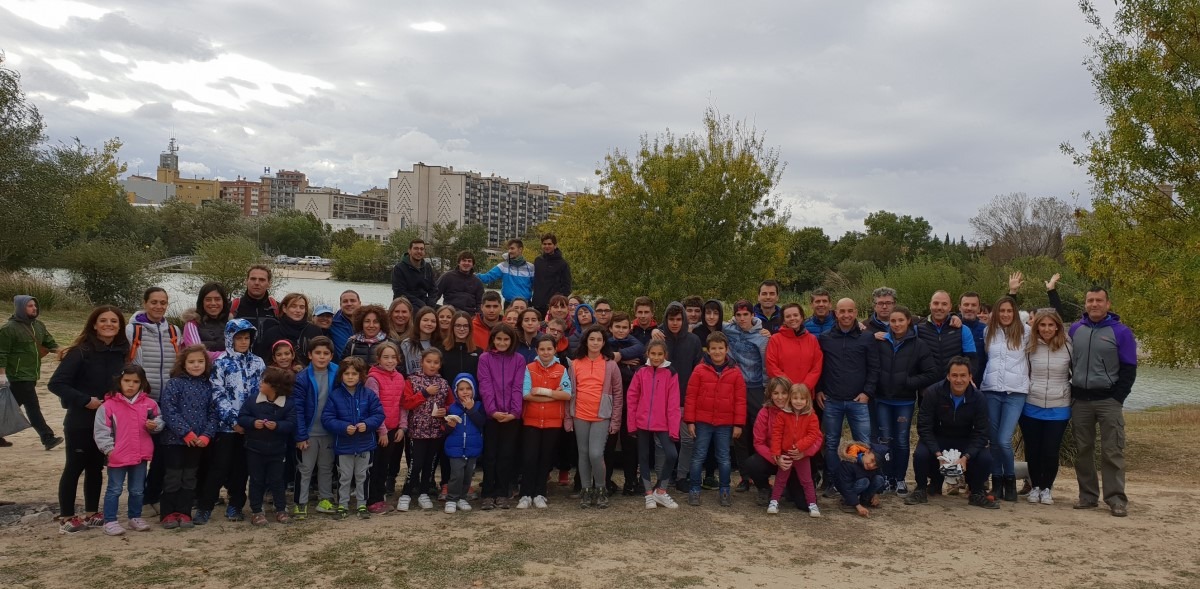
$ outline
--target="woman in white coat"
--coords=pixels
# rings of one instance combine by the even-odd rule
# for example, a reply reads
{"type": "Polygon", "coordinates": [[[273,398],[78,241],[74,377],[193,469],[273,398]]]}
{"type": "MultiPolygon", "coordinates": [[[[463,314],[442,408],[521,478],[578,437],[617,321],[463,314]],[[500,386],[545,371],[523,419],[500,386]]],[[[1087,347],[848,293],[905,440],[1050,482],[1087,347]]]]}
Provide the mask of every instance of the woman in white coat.
{"type": "Polygon", "coordinates": [[[1030,385],[1029,361],[1026,353],[1031,331],[1029,327],[1020,321],[1015,300],[1007,295],[995,304],[985,332],[985,346],[987,362],[980,387],[988,403],[990,450],[992,454],[993,492],[999,500],[1017,501],[1014,454],[1012,438],[1025,404],[1030,385]]]}

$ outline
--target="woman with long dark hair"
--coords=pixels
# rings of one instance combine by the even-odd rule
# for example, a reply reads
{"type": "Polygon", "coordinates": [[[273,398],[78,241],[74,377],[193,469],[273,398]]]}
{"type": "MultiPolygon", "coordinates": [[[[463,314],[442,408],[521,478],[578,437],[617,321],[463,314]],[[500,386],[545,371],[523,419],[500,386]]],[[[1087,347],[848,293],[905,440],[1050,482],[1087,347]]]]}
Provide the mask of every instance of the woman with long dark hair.
{"type": "Polygon", "coordinates": [[[181,317],[185,323],[183,331],[183,341],[185,346],[201,344],[205,346],[211,359],[215,360],[225,351],[224,329],[230,313],[230,297],[224,286],[216,282],[208,282],[200,288],[195,308],[185,310],[181,317]]]}
{"type": "Polygon", "coordinates": [[[353,326],[354,332],[348,339],[341,356],[343,359],[354,357],[362,359],[367,366],[371,365],[373,348],[378,344],[386,340],[388,336],[388,317],[385,309],[378,305],[366,305],[360,307],[355,313],[353,320],[353,326]]]}
{"type": "Polygon", "coordinates": [[[1016,501],[1015,462],[1012,439],[1030,387],[1030,367],[1026,351],[1029,345],[1031,328],[1022,322],[1014,299],[1006,295],[996,303],[985,330],[985,350],[987,361],[980,386],[988,405],[990,448],[992,456],[993,493],[1007,501],[1016,501]]]}

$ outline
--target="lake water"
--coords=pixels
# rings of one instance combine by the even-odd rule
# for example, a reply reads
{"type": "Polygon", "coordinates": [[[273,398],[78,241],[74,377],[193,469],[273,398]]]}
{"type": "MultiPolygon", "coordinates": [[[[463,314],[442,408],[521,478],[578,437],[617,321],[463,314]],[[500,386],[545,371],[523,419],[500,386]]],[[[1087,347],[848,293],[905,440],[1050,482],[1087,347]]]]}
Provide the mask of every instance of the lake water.
{"type": "MultiPolygon", "coordinates": [[[[1200,383],[1200,369],[1175,369],[1141,366],[1132,393],[1126,403],[1126,408],[1135,409],[1182,403],[1200,403],[1200,393],[1197,388],[1200,383]]],[[[392,299],[391,284],[345,282],[332,280],[297,278],[276,278],[270,294],[280,300],[287,292],[302,292],[307,295],[314,306],[323,303],[337,309],[340,295],[345,290],[357,290],[364,303],[376,303],[386,307],[392,299]]],[[[194,305],[199,283],[194,276],[185,274],[164,274],[160,286],[167,290],[171,304],[169,313],[177,314],[194,305]]],[[[55,271],[54,279],[66,283],[66,275],[55,271]]]]}

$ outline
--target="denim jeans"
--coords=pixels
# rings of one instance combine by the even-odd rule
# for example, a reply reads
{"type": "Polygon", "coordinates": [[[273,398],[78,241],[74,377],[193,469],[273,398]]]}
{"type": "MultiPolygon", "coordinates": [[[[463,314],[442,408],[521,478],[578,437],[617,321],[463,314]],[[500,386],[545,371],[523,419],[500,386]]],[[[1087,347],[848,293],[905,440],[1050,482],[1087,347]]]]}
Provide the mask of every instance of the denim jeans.
{"type": "Polygon", "coordinates": [[[145,482],[148,464],[147,460],[136,465],[124,467],[108,467],[108,482],[104,502],[104,522],[117,522],[117,511],[122,490],[128,480],[128,518],[140,518],[142,514],[145,482]]]}
{"type": "Polygon", "coordinates": [[[826,473],[825,479],[827,485],[832,486],[835,476],[833,470],[839,463],[838,449],[841,437],[843,421],[848,421],[851,433],[852,439],[859,442],[870,442],[870,413],[868,404],[854,401],[840,401],[826,398],[822,423],[825,441],[826,473]]]}
{"type": "Polygon", "coordinates": [[[691,491],[699,491],[701,487],[703,465],[711,444],[714,448],[719,469],[719,485],[721,490],[728,491],[730,487],[731,469],[730,443],[732,438],[733,425],[717,426],[700,422],[694,424],[696,436],[690,471],[691,491]]]}
{"type": "Polygon", "coordinates": [[[884,476],[880,475],[875,475],[869,478],[862,478],[856,479],[850,489],[850,493],[856,497],[858,501],[858,505],[868,506],[872,498],[879,494],[886,484],[884,476]]]}
{"type": "Polygon", "coordinates": [[[890,468],[882,474],[892,479],[899,481],[905,480],[909,461],[910,433],[912,417],[915,409],[915,404],[909,405],[893,405],[877,401],[874,406],[878,440],[882,443],[885,439],[891,453],[890,468]]]}
{"type": "Polygon", "coordinates": [[[1013,393],[984,391],[988,406],[990,451],[992,456],[992,476],[1015,476],[1014,453],[1012,443],[1012,439],[1024,406],[1027,395],[1023,393],[1013,393]]]}

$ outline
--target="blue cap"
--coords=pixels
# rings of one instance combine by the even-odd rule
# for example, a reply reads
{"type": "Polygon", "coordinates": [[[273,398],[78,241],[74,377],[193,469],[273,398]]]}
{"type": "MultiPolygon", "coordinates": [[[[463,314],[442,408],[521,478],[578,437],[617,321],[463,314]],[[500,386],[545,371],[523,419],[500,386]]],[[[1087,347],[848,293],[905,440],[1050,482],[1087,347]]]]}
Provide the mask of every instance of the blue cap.
{"type": "Polygon", "coordinates": [[[316,306],[314,312],[314,316],[318,316],[327,314],[331,315],[335,313],[331,306],[325,304],[321,304],[316,306]]]}

